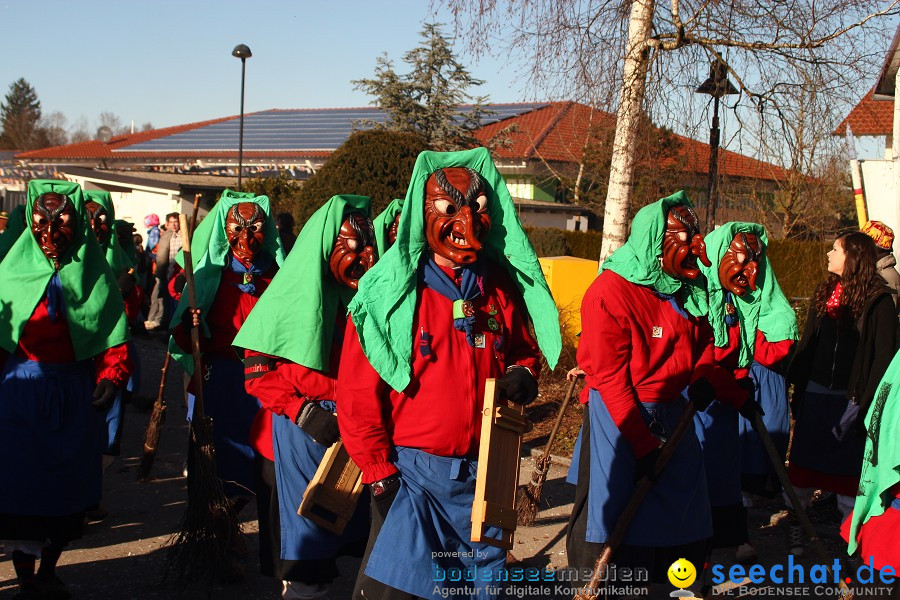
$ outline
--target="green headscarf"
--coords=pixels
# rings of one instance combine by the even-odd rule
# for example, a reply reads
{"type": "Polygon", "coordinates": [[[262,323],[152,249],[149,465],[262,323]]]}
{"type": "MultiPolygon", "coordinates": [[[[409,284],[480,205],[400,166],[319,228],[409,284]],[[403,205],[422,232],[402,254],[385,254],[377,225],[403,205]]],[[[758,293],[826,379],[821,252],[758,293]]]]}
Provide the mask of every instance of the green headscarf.
{"type": "Polygon", "coordinates": [[[359,213],[369,218],[371,201],[369,197],[350,195],[337,195],[330,199],[311,216],[301,231],[283,267],[273,280],[243,325],[234,341],[236,347],[249,349],[286,359],[311,369],[328,371],[336,318],[340,306],[347,307],[355,291],[337,283],[331,273],[328,263],[342,223],[350,213],[359,213]]]}
{"type": "Polygon", "coordinates": [[[662,270],[659,259],[662,254],[662,246],[668,212],[673,206],[683,205],[689,207],[693,206],[684,191],[679,191],[671,195],[642,208],[636,213],[631,226],[631,233],[626,243],[611,254],[602,264],[599,271],[611,270],[632,283],[650,287],[663,294],[674,295],[684,286],[686,292],[684,300],[685,307],[690,314],[700,317],[706,314],[706,296],[702,281],[683,281],[667,274],[662,270]]]}
{"type": "Polygon", "coordinates": [[[25,222],[26,213],[24,205],[17,205],[11,210],[7,220],[7,225],[5,230],[0,237],[0,261],[1,263],[21,234],[27,229],[25,222]]]}
{"type": "MultiPolygon", "coordinates": [[[[741,331],[738,366],[746,368],[752,361],[755,347],[756,329],[761,330],[769,342],[798,339],[798,331],[795,313],[781,289],[765,253],[759,263],[759,270],[756,281],[757,291],[748,290],[741,296],[732,295],[740,323],[741,331]]],[[[728,222],[705,236],[707,255],[712,264],[709,268],[699,262],[699,268],[706,278],[708,297],[708,319],[714,331],[714,344],[719,347],[728,346],[728,334],[725,319],[726,292],[722,287],[718,274],[719,265],[735,235],[742,232],[756,234],[765,249],[769,244],[764,226],[754,223],[728,222]]]]}
{"type": "MultiPolygon", "coordinates": [[[[77,218],[70,247],[60,261],[59,274],[71,340],[77,361],[95,356],[108,348],[127,342],[129,335],[123,304],[116,280],[94,236],[88,232],[82,190],[77,183],[54,180],[31,180],[28,185],[26,215],[31,215],[36,199],[43,193],[54,192],[68,196],[75,206],[77,218]]],[[[0,346],[8,352],[14,352],[25,325],[43,296],[55,271],[52,261],[45,257],[34,235],[20,235],[0,267],[0,346]]]]}
{"type": "MultiPolygon", "coordinates": [[[[108,216],[109,238],[103,243],[98,242],[113,273],[117,276],[134,266],[134,262],[129,259],[124,249],[119,243],[115,223],[115,210],[110,193],[104,190],[83,190],[84,199],[85,203],[93,201],[105,209],[108,216]]],[[[85,225],[90,228],[89,220],[85,225]]]]}
{"type": "Polygon", "coordinates": [[[870,519],[883,514],[894,498],[890,491],[900,480],[900,445],[896,440],[900,439],[900,351],[893,359],[880,383],[865,419],[867,434],[858,494],[855,500],[849,534],[848,554],[854,554],[858,545],[857,538],[860,527],[870,519]]]}
{"type": "Polygon", "coordinates": [[[401,391],[409,385],[413,344],[412,325],[416,302],[417,272],[420,259],[428,249],[425,233],[424,204],[426,181],[433,172],[441,168],[468,167],[478,172],[485,181],[488,209],[492,224],[484,244],[483,253],[489,258],[505,268],[522,294],[529,315],[534,326],[539,346],[551,368],[555,368],[561,348],[558,312],[545,280],[535,253],[523,230],[504,180],[496,168],[487,149],[479,148],[473,150],[445,153],[425,151],[418,156],[407,193],[395,243],[360,280],[359,291],[349,307],[365,354],[376,371],[394,390],[401,391]]]}
{"type": "MultiPolygon", "coordinates": [[[[284,257],[268,197],[245,192],[237,192],[225,189],[214,207],[197,226],[191,239],[192,259],[197,305],[201,310],[201,323],[203,334],[209,334],[206,322],[206,317],[218,291],[222,270],[231,263],[231,249],[227,238],[225,226],[228,212],[235,204],[246,202],[258,204],[266,215],[263,246],[260,252],[268,254],[273,257],[279,267],[284,263],[284,257]]],[[[174,358],[183,365],[188,374],[192,374],[194,369],[193,357],[190,352],[186,353],[170,337],[169,344],[169,351],[174,358]]],[[[189,304],[188,293],[183,293],[174,314],[170,325],[171,329],[181,322],[182,314],[189,304]]],[[[179,251],[175,259],[179,265],[184,266],[183,251],[179,251]]]]}
{"type": "Polygon", "coordinates": [[[388,231],[393,224],[397,215],[401,212],[404,201],[403,199],[394,199],[373,221],[377,247],[379,254],[383,255],[390,245],[388,231]]]}

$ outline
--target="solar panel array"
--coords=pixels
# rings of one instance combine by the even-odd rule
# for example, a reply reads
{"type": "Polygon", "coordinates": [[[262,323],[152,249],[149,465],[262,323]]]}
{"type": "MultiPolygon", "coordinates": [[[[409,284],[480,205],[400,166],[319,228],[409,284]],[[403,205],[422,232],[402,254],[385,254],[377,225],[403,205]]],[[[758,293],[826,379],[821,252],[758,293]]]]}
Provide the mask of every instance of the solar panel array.
{"type": "MultiPolygon", "coordinates": [[[[271,110],[245,115],[243,151],[332,151],[342,144],[353,131],[370,127],[372,123],[384,123],[387,115],[379,108],[349,108],[345,109],[271,110]]],[[[240,119],[236,117],[229,120],[116,149],[113,153],[184,151],[238,151],[240,119]]],[[[528,112],[548,105],[543,104],[492,104],[485,107],[493,113],[482,119],[484,125],[528,112]]],[[[472,107],[467,106],[460,109],[461,114],[469,113],[472,107]]]]}

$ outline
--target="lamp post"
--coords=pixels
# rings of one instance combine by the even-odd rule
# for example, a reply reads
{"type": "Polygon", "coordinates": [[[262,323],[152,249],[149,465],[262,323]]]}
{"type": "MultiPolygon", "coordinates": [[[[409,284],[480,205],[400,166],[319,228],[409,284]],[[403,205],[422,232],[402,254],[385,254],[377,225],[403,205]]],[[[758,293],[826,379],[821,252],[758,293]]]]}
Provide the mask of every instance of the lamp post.
{"type": "Polygon", "coordinates": [[[710,232],[715,226],[718,195],[718,155],[720,136],[718,112],[720,97],[740,93],[727,78],[727,67],[721,60],[715,59],[711,64],[709,77],[697,88],[696,92],[711,95],[713,99],[713,114],[710,132],[710,157],[708,177],[708,198],[706,216],[706,230],[710,232]]]}
{"type": "Polygon", "coordinates": [[[240,120],[239,147],[238,181],[237,186],[238,190],[241,190],[242,172],[243,137],[244,123],[244,99],[245,77],[245,69],[246,59],[252,56],[249,47],[243,44],[239,44],[232,50],[232,55],[241,59],[242,66],[241,87],[240,120]]]}

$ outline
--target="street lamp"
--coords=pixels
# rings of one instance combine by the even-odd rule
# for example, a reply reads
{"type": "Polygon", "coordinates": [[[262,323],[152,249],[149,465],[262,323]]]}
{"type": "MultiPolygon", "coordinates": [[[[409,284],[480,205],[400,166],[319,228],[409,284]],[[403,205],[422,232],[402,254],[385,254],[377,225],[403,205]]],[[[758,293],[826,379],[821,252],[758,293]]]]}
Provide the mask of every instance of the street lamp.
{"type": "Polygon", "coordinates": [[[241,87],[240,121],[239,148],[238,182],[237,187],[239,191],[241,189],[242,169],[243,138],[244,120],[244,99],[245,69],[246,59],[252,56],[249,47],[243,44],[239,44],[232,50],[232,55],[241,59],[242,66],[241,87]]]}
{"type": "Polygon", "coordinates": [[[714,98],[712,123],[710,131],[710,158],[708,178],[708,198],[706,220],[706,230],[710,232],[715,226],[718,192],[717,187],[718,154],[720,135],[718,114],[720,98],[726,95],[738,94],[739,92],[727,78],[727,67],[721,60],[717,59],[711,62],[709,77],[697,88],[696,92],[710,95],[714,98]]]}

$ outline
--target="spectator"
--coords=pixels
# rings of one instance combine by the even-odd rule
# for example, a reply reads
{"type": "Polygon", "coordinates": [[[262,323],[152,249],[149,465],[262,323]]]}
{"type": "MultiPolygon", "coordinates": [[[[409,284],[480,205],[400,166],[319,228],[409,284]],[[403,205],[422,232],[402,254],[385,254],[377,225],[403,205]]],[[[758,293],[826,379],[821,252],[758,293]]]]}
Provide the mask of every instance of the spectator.
{"type": "Polygon", "coordinates": [[[168,293],[167,288],[168,279],[173,276],[171,271],[176,263],[174,259],[181,247],[181,238],[178,213],[174,212],[166,215],[166,222],[165,229],[160,236],[155,259],[156,271],[154,289],[151,298],[151,311],[145,324],[147,330],[157,329],[165,320],[167,315],[171,315],[174,308],[174,303],[168,293]]]}
{"type": "Polygon", "coordinates": [[[293,246],[296,239],[294,232],[295,221],[290,212],[282,212],[277,215],[276,221],[276,225],[285,257],[290,251],[293,246]]]}
{"type": "Polygon", "coordinates": [[[144,217],[144,224],[146,228],[147,238],[146,249],[150,254],[155,261],[157,248],[161,234],[159,225],[160,221],[158,215],[154,214],[150,214],[144,217]]]}
{"type": "MultiPolygon", "coordinates": [[[[897,347],[896,331],[897,319],[889,288],[876,272],[876,243],[864,233],[856,232],[838,238],[828,253],[828,278],[817,287],[811,302],[806,327],[788,371],[787,381],[794,384],[793,410],[795,421],[790,456],[789,475],[802,504],[792,510],[806,510],[816,489],[831,491],[837,495],[837,506],[845,518],[852,508],[859,483],[866,433],[864,418],[873,399],[875,391],[897,347]]],[[[795,516],[791,513],[790,552],[798,556],[803,553],[803,539],[795,516]]]]}
{"type": "Polygon", "coordinates": [[[898,306],[898,296],[900,296],[900,274],[896,269],[896,260],[892,252],[892,245],[894,238],[893,230],[883,222],[870,220],[861,228],[862,232],[868,235],[874,240],[876,247],[876,268],[878,273],[887,283],[890,288],[895,307],[898,306]]]}

